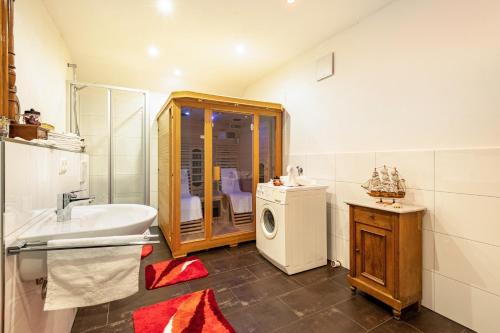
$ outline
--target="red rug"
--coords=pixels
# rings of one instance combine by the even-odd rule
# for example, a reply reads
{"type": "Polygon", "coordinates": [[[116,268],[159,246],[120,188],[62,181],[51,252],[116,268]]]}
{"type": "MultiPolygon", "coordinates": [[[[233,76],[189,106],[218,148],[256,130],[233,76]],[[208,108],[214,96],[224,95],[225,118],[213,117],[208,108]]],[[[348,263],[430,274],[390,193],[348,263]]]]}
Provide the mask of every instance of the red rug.
{"type": "Polygon", "coordinates": [[[213,291],[210,289],[189,294],[160,303],[138,309],[133,314],[134,329],[136,333],[227,333],[236,333],[236,332],[222,314],[215,299],[213,291]]]}
{"type": "Polygon", "coordinates": [[[145,271],[146,288],[149,290],[171,285],[177,283],[205,277],[208,275],[208,271],[200,260],[195,257],[188,257],[186,258],[169,260],[160,262],[146,266],[145,271]]]}
{"type": "Polygon", "coordinates": [[[141,255],[141,260],[145,258],[150,255],[153,251],[153,246],[151,245],[143,245],[141,255]]]}

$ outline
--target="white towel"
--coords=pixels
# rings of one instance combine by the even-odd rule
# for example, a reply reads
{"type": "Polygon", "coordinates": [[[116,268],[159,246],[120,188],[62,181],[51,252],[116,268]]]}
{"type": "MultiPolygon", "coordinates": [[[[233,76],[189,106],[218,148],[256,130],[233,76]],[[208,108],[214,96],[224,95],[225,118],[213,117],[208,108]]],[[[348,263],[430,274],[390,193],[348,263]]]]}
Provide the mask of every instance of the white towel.
{"type": "Polygon", "coordinates": [[[221,178],[222,192],[230,197],[232,208],[235,213],[245,213],[252,212],[253,207],[252,202],[253,198],[252,193],[248,192],[242,192],[239,185],[239,179],[237,170],[234,168],[221,168],[221,178]]]}
{"type": "Polygon", "coordinates": [[[181,199],[181,222],[193,221],[198,220],[203,218],[201,200],[198,196],[182,196],[181,199]]]}
{"type": "Polygon", "coordinates": [[[185,222],[198,220],[203,218],[201,199],[197,196],[192,196],[189,190],[189,178],[187,169],[181,169],[181,223],[185,222]]]}
{"type": "MultiPolygon", "coordinates": [[[[44,307],[45,311],[88,306],[104,303],[130,296],[138,291],[140,261],[142,245],[132,246],[78,249],[47,251],[47,263],[48,275],[47,294],[44,307]]],[[[53,240],[48,242],[47,246],[97,245],[102,244],[116,244],[143,241],[148,237],[143,235],[103,237],[77,239],[53,240]]]]}

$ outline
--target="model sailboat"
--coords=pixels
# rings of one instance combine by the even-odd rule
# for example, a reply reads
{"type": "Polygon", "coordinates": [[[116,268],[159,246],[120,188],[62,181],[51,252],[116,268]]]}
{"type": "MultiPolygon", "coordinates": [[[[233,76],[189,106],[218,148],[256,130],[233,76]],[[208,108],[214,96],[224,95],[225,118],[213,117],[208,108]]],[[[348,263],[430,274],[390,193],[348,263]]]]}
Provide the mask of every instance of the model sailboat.
{"type": "Polygon", "coordinates": [[[389,198],[393,199],[393,203],[397,198],[404,198],[406,193],[406,187],[405,180],[400,178],[399,172],[395,167],[390,169],[384,165],[379,171],[375,168],[370,179],[365,183],[361,186],[366,190],[368,195],[375,197],[381,198],[380,201],[382,201],[382,198],[389,198]]]}

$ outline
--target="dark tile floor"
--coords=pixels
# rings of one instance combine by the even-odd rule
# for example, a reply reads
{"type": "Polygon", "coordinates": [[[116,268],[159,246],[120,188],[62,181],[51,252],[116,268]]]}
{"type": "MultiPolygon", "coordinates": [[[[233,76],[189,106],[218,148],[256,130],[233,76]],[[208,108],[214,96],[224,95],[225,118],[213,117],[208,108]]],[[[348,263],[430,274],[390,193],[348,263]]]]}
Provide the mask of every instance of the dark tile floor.
{"type": "MultiPolygon", "coordinates": [[[[163,238],[161,244],[155,245],[154,252],[141,263],[140,291],[131,297],[106,304],[79,309],[72,329],[72,333],[89,332],[133,332],[131,313],[138,308],[160,302],[194,291],[210,288],[214,290],[221,310],[237,332],[273,332],[288,333],[295,332],[334,333],[338,332],[413,333],[421,332],[438,333],[473,332],[466,328],[427,309],[423,308],[421,312],[409,311],[403,315],[403,320],[397,321],[393,319],[389,308],[370,297],[359,293],[353,297],[345,280],[347,270],[327,266],[291,276],[287,276],[262,258],[257,252],[253,242],[242,244],[236,248],[221,248],[194,254],[205,264],[210,273],[208,277],[154,290],[145,290],[144,285],[144,266],[153,263],[172,258],[163,238]]],[[[161,234],[155,227],[151,232],[161,234]]]]}

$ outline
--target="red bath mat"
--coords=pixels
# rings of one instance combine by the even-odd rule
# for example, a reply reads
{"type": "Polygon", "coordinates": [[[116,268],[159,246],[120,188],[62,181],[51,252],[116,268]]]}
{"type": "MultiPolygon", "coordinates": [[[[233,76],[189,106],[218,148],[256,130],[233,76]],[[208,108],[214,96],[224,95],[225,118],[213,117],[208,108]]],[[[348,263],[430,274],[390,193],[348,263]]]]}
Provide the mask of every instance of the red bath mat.
{"type": "Polygon", "coordinates": [[[143,259],[150,255],[153,251],[153,246],[151,245],[143,245],[141,255],[141,259],[143,259]]]}
{"type": "Polygon", "coordinates": [[[167,301],[138,309],[133,314],[134,329],[136,333],[177,333],[186,332],[209,333],[236,333],[236,332],[222,314],[215,299],[212,289],[207,289],[178,297],[167,301]]]}
{"type": "Polygon", "coordinates": [[[169,260],[160,262],[146,266],[145,271],[146,288],[150,290],[170,285],[177,283],[205,277],[208,275],[208,271],[200,260],[195,257],[188,257],[186,258],[169,260]]]}

